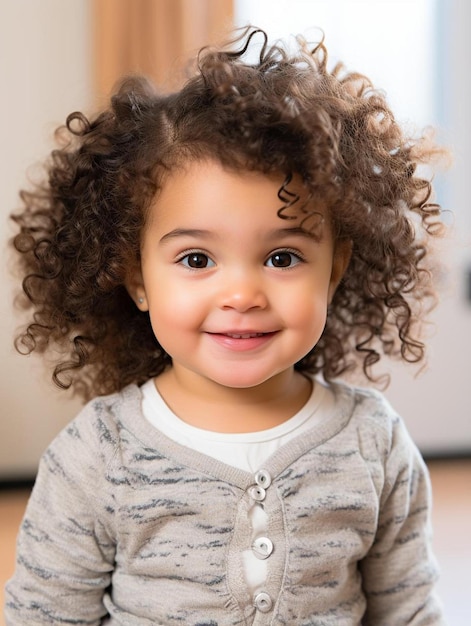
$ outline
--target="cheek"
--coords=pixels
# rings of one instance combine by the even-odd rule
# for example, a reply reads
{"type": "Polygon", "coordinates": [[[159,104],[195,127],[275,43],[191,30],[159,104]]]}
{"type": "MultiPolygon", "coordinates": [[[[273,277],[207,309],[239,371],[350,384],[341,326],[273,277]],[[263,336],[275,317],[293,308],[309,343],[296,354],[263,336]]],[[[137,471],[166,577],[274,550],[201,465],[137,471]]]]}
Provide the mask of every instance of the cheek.
{"type": "Polygon", "coordinates": [[[312,298],[299,302],[297,307],[293,307],[291,315],[293,327],[308,334],[312,331],[315,335],[324,328],[327,316],[327,299],[323,297],[321,298],[312,298]]]}
{"type": "Polygon", "coordinates": [[[188,309],[190,305],[190,295],[188,290],[180,282],[173,272],[152,270],[152,268],[144,276],[144,280],[146,295],[151,317],[157,320],[160,319],[172,318],[174,312],[177,316],[179,311],[188,309]]]}
{"type": "Polygon", "coordinates": [[[170,282],[168,285],[160,285],[159,292],[151,294],[149,298],[149,313],[153,331],[160,343],[175,334],[194,328],[200,323],[201,312],[198,304],[198,300],[192,296],[191,291],[181,287],[177,287],[170,282]]]}
{"type": "Polygon", "coordinates": [[[307,331],[312,326],[325,325],[327,314],[329,291],[329,283],[326,279],[319,281],[306,281],[302,287],[290,293],[284,293],[282,298],[280,298],[280,304],[283,308],[285,317],[290,320],[292,325],[297,328],[305,327],[307,331]]]}
{"type": "Polygon", "coordinates": [[[182,316],[180,311],[166,304],[159,306],[153,305],[149,310],[152,329],[155,337],[164,350],[171,356],[172,356],[181,349],[180,344],[184,343],[186,336],[184,322],[186,316],[182,316]]]}

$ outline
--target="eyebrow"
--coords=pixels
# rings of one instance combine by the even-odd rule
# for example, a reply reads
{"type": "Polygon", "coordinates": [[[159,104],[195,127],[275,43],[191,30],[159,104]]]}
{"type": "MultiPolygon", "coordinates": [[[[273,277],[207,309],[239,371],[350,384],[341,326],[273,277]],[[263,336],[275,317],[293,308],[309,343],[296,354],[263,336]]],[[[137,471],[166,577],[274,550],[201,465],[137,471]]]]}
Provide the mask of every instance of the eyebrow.
{"type": "Polygon", "coordinates": [[[170,240],[181,237],[207,238],[212,238],[216,235],[214,233],[208,230],[196,229],[189,229],[177,228],[167,233],[161,237],[159,243],[164,243],[170,240]]]}
{"type": "MultiPolygon", "coordinates": [[[[177,228],[162,236],[159,243],[165,243],[168,241],[181,237],[189,237],[207,239],[212,239],[217,238],[217,233],[213,231],[202,229],[193,229],[177,228]]],[[[298,236],[310,239],[311,240],[318,240],[318,237],[313,233],[301,227],[290,227],[288,228],[273,229],[269,234],[268,239],[285,238],[292,236],[298,236]]]]}

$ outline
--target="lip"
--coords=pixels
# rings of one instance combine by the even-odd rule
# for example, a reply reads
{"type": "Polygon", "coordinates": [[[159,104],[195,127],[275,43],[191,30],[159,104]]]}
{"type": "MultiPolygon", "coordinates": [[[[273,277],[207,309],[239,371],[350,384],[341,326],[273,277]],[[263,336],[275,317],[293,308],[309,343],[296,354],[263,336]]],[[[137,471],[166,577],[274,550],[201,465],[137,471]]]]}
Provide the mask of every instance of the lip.
{"type": "Polygon", "coordinates": [[[229,330],[231,331],[217,332],[207,332],[207,334],[214,342],[223,347],[233,351],[250,351],[264,346],[271,341],[278,331],[271,331],[267,332],[252,330],[229,330]]]}

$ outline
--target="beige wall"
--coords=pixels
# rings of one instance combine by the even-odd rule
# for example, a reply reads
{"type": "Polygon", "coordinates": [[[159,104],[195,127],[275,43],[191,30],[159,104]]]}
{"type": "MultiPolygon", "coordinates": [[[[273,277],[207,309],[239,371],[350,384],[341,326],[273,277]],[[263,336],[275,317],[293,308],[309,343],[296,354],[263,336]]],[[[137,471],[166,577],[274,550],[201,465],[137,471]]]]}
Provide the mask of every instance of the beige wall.
{"type": "Polygon", "coordinates": [[[52,436],[76,411],[77,405],[58,392],[46,381],[38,359],[17,356],[11,345],[13,330],[18,321],[17,314],[13,315],[11,304],[12,281],[8,273],[8,256],[5,243],[11,232],[7,219],[9,212],[18,206],[17,191],[26,181],[26,168],[41,158],[52,145],[51,136],[53,129],[64,121],[67,114],[78,108],[87,108],[91,102],[89,0],[0,0],[0,136],[1,140],[0,183],[0,233],[2,244],[0,295],[0,479],[30,474],[35,471],[38,457],[52,436]]]}

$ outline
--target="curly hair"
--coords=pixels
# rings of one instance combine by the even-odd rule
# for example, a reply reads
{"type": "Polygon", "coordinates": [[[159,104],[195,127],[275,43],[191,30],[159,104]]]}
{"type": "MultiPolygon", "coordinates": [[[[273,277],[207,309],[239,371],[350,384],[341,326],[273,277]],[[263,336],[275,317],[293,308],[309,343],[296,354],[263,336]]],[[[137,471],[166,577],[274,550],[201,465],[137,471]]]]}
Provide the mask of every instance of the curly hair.
{"type": "Polygon", "coordinates": [[[201,49],[192,75],[178,92],[161,95],[145,77],[128,77],[121,82],[106,109],[89,120],[83,113],[72,113],[57,134],[59,145],[47,161],[47,181],[21,193],[23,209],[12,216],[20,231],[13,239],[23,278],[22,288],[33,317],[15,340],[18,351],[54,354],[53,380],[63,388],[73,387],[82,396],[113,392],[132,382],[139,384],[163,371],[172,362],[154,337],[147,313],[140,312],[125,289],[126,272],[140,260],[140,238],[150,203],[165,182],[165,174],[191,160],[211,158],[232,169],[284,174],[285,182],[278,195],[285,203],[279,214],[294,203],[288,182],[294,174],[301,176],[308,193],[328,206],[336,238],[352,241],[352,259],[329,308],[326,326],[319,343],[295,366],[298,371],[321,373],[328,381],[361,363],[365,376],[373,381],[372,367],[384,353],[413,363],[423,360],[425,349],[417,329],[426,303],[433,300],[429,265],[431,242],[441,229],[440,207],[431,201],[431,182],[417,174],[417,165],[429,162],[439,150],[424,136],[417,139],[404,135],[384,97],[363,74],[349,73],[339,64],[329,71],[323,40],[313,49],[299,36],[294,53],[279,43],[269,45],[264,32],[250,27],[241,36],[222,47],[201,49]],[[245,55],[257,32],[263,37],[258,60],[248,63],[245,55]]]}

